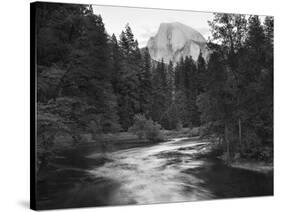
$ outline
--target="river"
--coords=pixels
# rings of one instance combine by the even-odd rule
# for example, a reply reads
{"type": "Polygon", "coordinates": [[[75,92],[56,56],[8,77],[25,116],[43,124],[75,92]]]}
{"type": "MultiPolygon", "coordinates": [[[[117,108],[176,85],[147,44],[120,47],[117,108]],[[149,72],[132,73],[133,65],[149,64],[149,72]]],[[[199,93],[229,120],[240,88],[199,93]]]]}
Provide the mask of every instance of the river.
{"type": "MultiPolygon", "coordinates": [[[[56,186],[47,192],[48,196],[39,201],[41,208],[72,207],[80,207],[133,204],[143,204],[204,200],[224,198],[273,195],[273,175],[232,168],[225,165],[219,160],[203,157],[209,150],[209,142],[195,138],[175,138],[170,141],[149,146],[132,148],[100,153],[96,151],[92,153],[88,150],[83,160],[84,165],[89,161],[94,161],[104,157],[103,163],[94,165],[80,166],[65,168],[60,170],[60,174],[55,177],[54,181],[56,186]]],[[[52,187],[51,180],[46,186],[52,187]]]]}

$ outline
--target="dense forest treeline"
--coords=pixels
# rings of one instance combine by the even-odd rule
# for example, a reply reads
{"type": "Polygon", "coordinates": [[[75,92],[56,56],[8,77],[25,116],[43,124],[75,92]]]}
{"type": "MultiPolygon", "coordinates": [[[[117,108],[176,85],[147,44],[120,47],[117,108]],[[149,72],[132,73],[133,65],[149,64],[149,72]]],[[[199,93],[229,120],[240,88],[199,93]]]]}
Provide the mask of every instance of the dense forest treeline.
{"type": "Polygon", "coordinates": [[[209,23],[212,33],[213,40],[209,42],[210,56],[206,62],[200,53],[198,60],[194,61],[191,57],[183,58],[176,64],[152,61],[147,48],[140,49],[130,26],[127,24],[119,36],[107,34],[102,17],[94,14],[94,8],[90,5],[42,3],[38,5],[36,12],[37,24],[37,100],[38,122],[37,126],[39,163],[44,164],[53,153],[57,147],[79,142],[82,134],[90,134],[94,136],[103,133],[110,133],[126,131],[133,125],[136,114],[143,114],[146,118],[158,123],[165,129],[180,129],[184,127],[195,127],[202,126],[203,134],[214,135],[220,138],[229,157],[237,152],[243,153],[251,151],[255,154],[261,154],[261,149],[270,148],[262,156],[272,158],[273,132],[273,18],[267,16],[262,24],[258,16],[250,16],[226,14],[215,14],[214,19],[209,23]],[[258,149],[253,152],[253,148],[258,149]]]}
{"type": "Polygon", "coordinates": [[[197,104],[201,113],[201,118],[202,124],[206,124],[208,129],[216,133],[226,144],[226,155],[228,159],[233,152],[238,152],[264,160],[272,160],[273,153],[272,145],[273,147],[273,17],[266,17],[262,25],[259,16],[251,16],[247,19],[245,15],[237,15],[215,14],[214,19],[209,23],[213,36],[214,40],[218,44],[209,46],[214,50],[210,57],[207,70],[208,82],[204,92],[197,97],[197,104]]]}

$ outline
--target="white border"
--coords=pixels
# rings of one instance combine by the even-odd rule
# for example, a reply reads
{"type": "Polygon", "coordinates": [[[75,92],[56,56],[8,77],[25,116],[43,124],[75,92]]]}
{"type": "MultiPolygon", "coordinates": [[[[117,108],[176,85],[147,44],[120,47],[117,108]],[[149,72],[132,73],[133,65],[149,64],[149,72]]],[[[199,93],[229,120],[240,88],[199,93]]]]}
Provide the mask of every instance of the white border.
{"type": "MultiPolygon", "coordinates": [[[[29,204],[29,4],[30,0],[7,0],[1,2],[0,25],[1,56],[0,69],[0,96],[1,100],[0,107],[0,118],[1,122],[0,131],[0,151],[0,202],[0,211],[11,211],[15,212],[28,210],[29,204]]],[[[198,1],[176,0],[165,1],[163,0],[149,0],[151,1],[137,0],[61,0],[58,2],[85,3],[140,7],[205,11],[225,12],[230,13],[247,13],[262,15],[275,15],[275,105],[274,109],[275,123],[275,197],[248,198],[195,202],[138,206],[112,207],[98,208],[76,209],[67,211],[114,211],[131,212],[132,210],[137,212],[148,211],[155,211],[168,212],[172,211],[183,212],[190,211],[194,212],[201,211],[221,211],[225,212],[240,211],[277,211],[281,201],[280,194],[280,157],[281,153],[280,149],[281,127],[278,121],[280,117],[280,85],[277,80],[280,79],[280,46],[280,6],[276,0],[258,1],[240,0],[230,1],[222,0],[198,1]]]]}

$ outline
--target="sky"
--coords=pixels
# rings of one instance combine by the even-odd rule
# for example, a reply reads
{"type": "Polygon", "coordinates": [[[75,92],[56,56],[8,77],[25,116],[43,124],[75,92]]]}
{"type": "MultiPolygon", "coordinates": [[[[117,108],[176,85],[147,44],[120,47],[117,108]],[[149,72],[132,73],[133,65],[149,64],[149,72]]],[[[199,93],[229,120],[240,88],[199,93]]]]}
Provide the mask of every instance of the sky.
{"type": "Polygon", "coordinates": [[[177,10],[150,9],[144,8],[132,8],[128,7],[108,6],[103,6],[93,5],[93,9],[95,14],[100,14],[103,19],[107,33],[110,35],[114,34],[118,37],[127,23],[130,25],[136,40],[137,39],[140,47],[146,46],[147,42],[151,36],[154,36],[157,32],[160,24],[164,22],[179,22],[189,26],[198,31],[207,39],[211,35],[209,31],[208,20],[213,20],[213,14],[208,12],[181,11],[177,10]]]}

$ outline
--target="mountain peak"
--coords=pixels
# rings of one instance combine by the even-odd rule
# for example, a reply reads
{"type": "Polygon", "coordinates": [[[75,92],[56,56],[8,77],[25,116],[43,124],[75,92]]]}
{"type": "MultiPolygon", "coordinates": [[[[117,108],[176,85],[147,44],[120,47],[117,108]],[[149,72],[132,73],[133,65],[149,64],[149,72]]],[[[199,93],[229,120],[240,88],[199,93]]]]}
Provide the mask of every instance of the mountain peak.
{"type": "Polygon", "coordinates": [[[173,22],[171,23],[161,23],[158,30],[157,34],[149,39],[147,46],[151,55],[152,59],[159,61],[163,58],[165,63],[169,63],[169,61],[178,62],[181,57],[191,56],[195,61],[197,60],[200,52],[201,51],[206,60],[207,55],[206,42],[205,38],[197,31],[194,29],[179,22],[173,22]]]}

